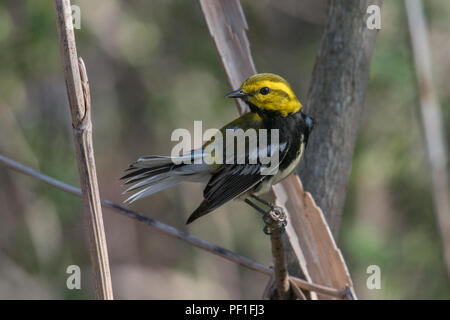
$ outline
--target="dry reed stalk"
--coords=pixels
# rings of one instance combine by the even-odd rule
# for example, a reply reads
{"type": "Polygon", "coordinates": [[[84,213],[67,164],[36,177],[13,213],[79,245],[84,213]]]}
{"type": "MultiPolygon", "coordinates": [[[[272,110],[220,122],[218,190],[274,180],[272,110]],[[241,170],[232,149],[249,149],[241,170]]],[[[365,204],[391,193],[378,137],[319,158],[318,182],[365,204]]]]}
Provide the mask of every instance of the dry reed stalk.
{"type": "Polygon", "coordinates": [[[107,247],[104,229],[100,197],[98,187],[92,139],[91,106],[88,80],[85,66],[82,60],[78,58],[73,25],[71,4],[69,0],[54,0],[60,50],[70,108],[72,118],[73,134],[75,146],[85,213],[88,223],[89,244],[91,259],[94,271],[94,286],[97,299],[113,300],[113,293],[109,265],[107,247]]]}

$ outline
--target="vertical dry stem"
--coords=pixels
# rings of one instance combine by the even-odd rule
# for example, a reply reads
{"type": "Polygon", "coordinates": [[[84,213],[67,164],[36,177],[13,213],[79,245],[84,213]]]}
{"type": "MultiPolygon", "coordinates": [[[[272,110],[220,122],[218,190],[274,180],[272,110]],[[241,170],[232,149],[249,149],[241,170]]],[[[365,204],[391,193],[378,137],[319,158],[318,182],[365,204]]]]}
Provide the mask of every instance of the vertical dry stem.
{"type": "Polygon", "coordinates": [[[83,61],[77,55],[70,0],[54,0],[60,49],[71,113],[74,139],[85,213],[88,223],[88,228],[91,259],[94,270],[95,291],[97,299],[113,299],[113,295],[108,258],[108,254],[104,229],[100,198],[98,187],[92,139],[92,127],[90,113],[90,95],[87,74],[83,61]]]}
{"type": "Polygon", "coordinates": [[[448,156],[447,143],[445,139],[440,105],[433,85],[431,60],[425,16],[424,15],[422,1],[418,0],[407,0],[405,1],[414,56],[417,80],[420,91],[420,107],[431,172],[433,196],[438,224],[440,230],[448,276],[450,277],[450,230],[449,175],[447,168],[448,164],[448,156]]]}

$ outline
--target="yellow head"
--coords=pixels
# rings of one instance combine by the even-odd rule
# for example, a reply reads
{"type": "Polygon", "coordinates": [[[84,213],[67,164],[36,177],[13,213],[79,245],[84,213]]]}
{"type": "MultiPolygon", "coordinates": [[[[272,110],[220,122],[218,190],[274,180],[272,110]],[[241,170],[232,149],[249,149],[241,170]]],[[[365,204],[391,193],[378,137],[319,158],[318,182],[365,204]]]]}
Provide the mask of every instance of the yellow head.
{"type": "Polygon", "coordinates": [[[226,97],[235,98],[241,98],[252,106],[252,105],[262,110],[277,111],[283,116],[300,111],[302,106],[286,80],[277,75],[269,73],[262,73],[250,77],[243,82],[240,88],[227,94],[226,97]]]}

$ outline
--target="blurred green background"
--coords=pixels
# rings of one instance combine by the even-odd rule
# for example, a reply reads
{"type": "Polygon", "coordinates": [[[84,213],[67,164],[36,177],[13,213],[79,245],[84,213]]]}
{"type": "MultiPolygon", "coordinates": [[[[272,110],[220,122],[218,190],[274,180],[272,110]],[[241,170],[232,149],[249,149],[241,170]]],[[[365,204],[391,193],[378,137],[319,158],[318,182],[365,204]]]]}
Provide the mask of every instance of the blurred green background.
{"type": "MultiPolygon", "coordinates": [[[[119,180],[124,168],[142,154],[169,154],[174,143],[170,141],[171,132],[177,128],[192,129],[194,120],[203,120],[203,128],[217,128],[237,116],[234,102],[223,97],[229,88],[197,1],[177,0],[152,1],[82,0],[72,2],[81,7],[81,29],[76,31],[78,53],[86,62],[92,93],[95,153],[101,196],[116,202],[125,200],[119,180]]],[[[450,284],[446,274],[430,189],[430,177],[418,106],[418,95],[403,1],[384,1],[381,26],[373,58],[365,110],[355,154],[343,220],[338,242],[349,267],[358,297],[365,299],[450,299],[450,284]],[[368,265],[378,265],[381,269],[381,290],[369,290],[366,286],[368,265]]],[[[79,186],[65,85],[62,73],[53,5],[52,1],[27,1],[1,0],[0,5],[0,153],[65,182],[79,186]]],[[[0,298],[67,299],[93,298],[88,254],[80,200],[37,181],[0,167],[0,298]],[[66,289],[66,268],[74,263],[82,269],[82,290],[66,289]]],[[[114,290],[116,298],[201,299],[260,299],[268,277],[250,271],[164,235],[106,209],[104,215],[114,290]]],[[[281,74],[290,82],[301,101],[305,101],[325,16],[324,0],[284,1],[242,1],[249,26],[248,34],[257,71],[281,74]]],[[[201,185],[186,184],[135,203],[131,207],[151,217],[223,246],[267,265],[271,265],[270,240],[262,232],[262,220],[243,204],[231,203],[188,227],[183,223],[201,200],[201,185]]],[[[425,6],[429,27],[435,82],[442,107],[448,142],[450,138],[450,2],[445,0],[426,0],[425,6]]]]}

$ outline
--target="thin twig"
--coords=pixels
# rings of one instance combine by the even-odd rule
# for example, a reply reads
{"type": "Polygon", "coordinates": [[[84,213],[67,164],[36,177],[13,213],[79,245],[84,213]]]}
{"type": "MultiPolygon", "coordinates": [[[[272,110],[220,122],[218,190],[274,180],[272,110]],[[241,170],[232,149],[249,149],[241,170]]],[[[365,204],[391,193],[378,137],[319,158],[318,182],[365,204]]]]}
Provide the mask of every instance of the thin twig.
{"type": "Polygon", "coordinates": [[[450,209],[449,194],[450,196],[448,165],[448,155],[447,144],[444,132],[441,109],[433,83],[431,58],[426,23],[426,19],[423,10],[422,0],[406,0],[405,2],[409,24],[410,33],[414,57],[418,86],[420,90],[420,102],[421,116],[423,126],[431,172],[433,196],[438,225],[442,239],[443,253],[446,265],[448,278],[450,276],[450,209]]]}
{"type": "Polygon", "coordinates": [[[88,221],[88,229],[91,259],[94,271],[95,290],[97,299],[113,299],[113,295],[108,256],[97,178],[92,140],[92,132],[90,96],[87,74],[83,61],[78,58],[73,25],[71,4],[69,0],[54,0],[61,56],[72,118],[73,133],[82,192],[85,215],[88,221]]]}
{"type": "MultiPolygon", "coordinates": [[[[110,201],[102,199],[101,202],[103,206],[110,208],[126,217],[142,222],[158,231],[163,233],[171,237],[179,239],[199,248],[237,264],[248,269],[270,276],[274,274],[272,269],[252,260],[237,254],[229,250],[203,240],[172,227],[159,221],[145,216],[137,212],[121,206],[110,201]]],[[[53,178],[32,169],[24,165],[10,159],[0,154],[0,164],[10,169],[45,182],[65,192],[81,197],[81,190],[77,188],[53,178]]],[[[299,287],[305,290],[312,291],[332,297],[343,299],[346,293],[344,289],[338,290],[328,287],[307,282],[305,280],[290,276],[290,280],[294,281],[299,287]]]]}
{"type": "Polygon", "coordinates": [[[275,281],[277,286],[277,290],[278,296],[280,300],[286,300],[291,298],[290,289],[290,285],[286,261],[282,239],[282,233],[284,232],[284,228],[286,219],[283,209],[279,208],[279,210],[274,210],[270,211],[269,216],[270,221],[269,223],[271,244],[272,246],[272,253],[274,260],[274,267],[275,281]]]}

